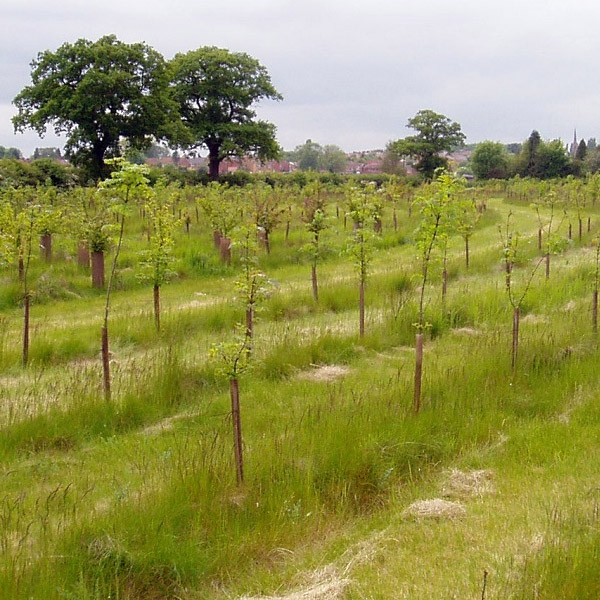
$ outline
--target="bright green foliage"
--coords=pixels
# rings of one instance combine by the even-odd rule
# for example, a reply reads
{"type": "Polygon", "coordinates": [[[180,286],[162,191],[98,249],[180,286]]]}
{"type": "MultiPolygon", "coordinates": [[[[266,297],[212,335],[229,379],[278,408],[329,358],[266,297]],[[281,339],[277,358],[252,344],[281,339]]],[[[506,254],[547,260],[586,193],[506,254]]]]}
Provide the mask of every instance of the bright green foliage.
{"type": "Polygon", "coordinates": [[[509,162],[509,155],[504,145],[498,142],[488,141],[484,141],[477,145],[471,157],[471,163],[473,171],[477,179],[503,179],[508,176],[509,162]]]}
{"type": "Polygon", "coordinates": [[[416,168],[425,178],[430,179],[434,176],[436,169],[447,167],[447,160],[439,154],[445,151],[449,151],[464,144],[465,136],[462,132],[460,124],[453,122],[447,117],[430,110],[421,110],[415,116],[408,120],[407,127],[416,130],[417,134],[394,142],[394,150],[398,156],[412,156],[417,158],[416,168]]]}
{"type": "Polygon", "coordinates": [[[15,251],[16,237],[16,222],[13,208],[9,202],[3,198],[0,202],[0,267],[10,263],[13,259],[15,251]]]}
{"type": "Polygon", "coordinates": [[[314,181],[305,186],[302,190],[302,197],[304,198],[302,219],[307,230],[311,235],[310,243],[303,248],[310,257],[312,264],[316,266],[321,257],[321,235],[329,226],[329,221],[326,215],[326,199],[324,187],[320,182],[314,181]]]}
{"type": "Polygon", "coordinates": [[[373,185],[368,184],[360,187],[350,186],[345,190],[348,209],[347,213],[354,225],[353,231],[348,243],[347,251],[354,261],[359,274],[360,282],[364,284],[367,280],[369,264],[372,258],[374,237],[373,226],[378,216],[379,205],[376,197],[377,193],[373,185]]]}
{"type": "Polygon", "coordinates": [[[421,219],[416,234],[415,242],[420,266],[420,293],[418,321],[415,325],[420,332],[426,327],[424,316],[424,296],[434,252],[436,246],[443,244],[453,227],[455,220],[456,211],[460,210],[458,198],[464,187],[464,180],[456,178],[449,174],[443,172],[416,197],[415,202],[419,210],[421,219]]]}
{"type": "MultiPolygon", "coordinates": [[[[256,313],[260,310],[261,303],[268,298],[272,289],[272,284],[265,274],[258,266],[258,246],[257,242],[258,228],[254,224],[239,226],[234,232],[232,246],[240,249],[240,260],[242,267],[242,272],[234,284],[236,295],[246,313],[246,337],[251,338],[256,313]]],[[[250,349],[250,341],[247,349],[250,349]]]]}
{"type": "Polygon", "coordinates": [[[172,91],[179,115],[179,122],[172,141],[183,148],[207,148],[209,152],[209,173],[212,179],[217,179],[220,162],[227,157],[253,154],[260,159],[269,159],[278,155],[279,149],[275,139],[275,127],[270,123],[257,119],[253,105],[264,98],[277,100],[282,98],[273,86],[267,70],[257,60],[245,53],[235,53],[215,47],[204,47],[182,54],[177,54],[170,63],[172,91]]]}
{"type": "Polygon", "coordinates": [[[174,262],[173,249],[175,244],[174,233],[179,224],[173,213],[173,200],[177,193],[166,190],[159,190],[153,195],[149,197],[145,205],[146,213],[151,222],[150,248],[142,252],[140,264],[141,270],[139,278],[145,281],[149,281],[156,286],[161,286],[175,276],[176,272],[171,268],[174,262]]]}
{"type": "Polygon", "coordinates": [[[32,63],[31,84],[23,89],[13,101],[19,112],[12,120],[16,130],[22,131],[29,127],[42,135],[50,125],[58,133],[67,134],[66,155],[74,164],[87,167],[91,178],[106,176],[105,157],[118,155],[120,139],[126,138],[131,147],[145,147],[150,142],[150,136],[160,136],[170,102],[167,95],[167,75],[164,60],[160,54],[145,44],[124,44],[111,35],[103,37],[96,42],[80,39],[73,44],[65,43],[54,52],[48,50],[40,53],[32,63]]]}
{"type": "Polygon", "coordinates": [[[230,381],[238,379],[239,376],[248,370],[250,364],[249,360],[250,354],[251,341],[246,334],[245,328],[239,323],[233,340],[211,345],[209,352],[209,356],[215,363],[215,371],[217,375],[230,381]]]}
{"type": "Polygon", "coordinates": [[[199,205],[208,219],[212,229],[219,232],[223,237],[228,238],[233,230],[241,221],[241,203],[240,192],[238,188],[229,188],[216,182],[211,182],[207,187],[203,189],[197,201],[199,205]]]}

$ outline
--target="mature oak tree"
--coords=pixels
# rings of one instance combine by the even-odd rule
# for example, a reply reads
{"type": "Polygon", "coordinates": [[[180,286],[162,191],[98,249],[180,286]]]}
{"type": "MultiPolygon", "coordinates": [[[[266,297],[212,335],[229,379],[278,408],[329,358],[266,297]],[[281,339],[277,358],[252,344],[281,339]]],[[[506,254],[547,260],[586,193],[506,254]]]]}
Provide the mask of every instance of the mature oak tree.
{"type": "Polygon", "coordinates": [[[252,154],[261,159],[275,158],[279,152],[279,147],[275,139],[275,125],[258,119],[252,105],[264,98],[279,100],[283,97],[274,88],[267,70],[257,60],[245,53],[235,53],[215,47],[203,47],[183,54],[177,54],[170,63],[172,92],[179,112],[179,123],[170,142],[184,149],[207,148],[209,153],[209,174],[212,179],[218,178],[220,161],[228,157],[252,154]]]}
{"type": "Polygon", "coordinates": [[[421,110],[412,118],[408,120],[407,127],[416,130],[417,134],[397,141],[393,143],[397,156],[412,156],[417,158],[416,169],[428,179],[432,178],[436,169],[447,166],[447,160],[439,154],[445,151],[449,151],[464,144],[465,136],[462,132],[460,124],[453,122],[447,117],[431,110],[421,110]]]}
{"type": "Polygon", "coordinates": [[[50,125],[56,132],[68,135],[64,154],[75,164],[85,166],[93,178],[106,176],[105,158],[119,154],[119,143],[124,138],[131,147],[143,148],[148,145],[152,136],[161,137],[167,118],[169,102],[166,64],[161,54],[143,43],[127,44],[110,35],[93,42],[81,38],[73,44],[65,43],[54,52],[48,50],[40,53],[32,62],[32,83],[21,91],[13,101],[19,112],[12,120],[16,131],[32,128],[42,136],[50,125]]]}

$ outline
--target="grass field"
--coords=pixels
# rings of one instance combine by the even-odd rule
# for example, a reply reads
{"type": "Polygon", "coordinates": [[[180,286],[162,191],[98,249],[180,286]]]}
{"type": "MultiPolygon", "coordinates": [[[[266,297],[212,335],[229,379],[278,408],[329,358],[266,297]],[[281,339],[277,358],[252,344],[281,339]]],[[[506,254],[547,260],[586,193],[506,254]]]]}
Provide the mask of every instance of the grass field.
{"type": "MultiPolygon", "coordinates": [[[[228,384],[217,376],[208,352],[213,344],[233,339],[235,324],[244,320],[244,309],[235,298],[234,282],[241,270],[235,252],[232,266],[222,264],[212,244],[210,227],[202,218],[178,232],[174,251],[177,276],[162,288],[162,329],[156,333],[152,313],[152,288],[137,279],[137,256],[147,242],[141,221],[129,222],[112,303],[110,328],[113,395],[109,403],[103,397],[100,343],[104,294],[90,288],[88,271],[76,266],[68,240],[57,240],[53,265],[32,264],[33,295],[30,364],[21,367],[22,312],[17,278],[5,268],[0,300],[0,597],[8,599],[289,599],[596,599],[600,594],[598,515],[600,439],[599,358],[591,311],[599,211],[588,205],[591,229],[553,255],[550,279],[538,268],[523,301],[517,367],[511,368],[512,308],[506,296],[499,229],[510,211],[522,250],[513,272],[514,289],[524,291],[542,252],[537,249],[538,219],[528,204],[491,186],[485,193],[486,208],[470,239],[470,267],[466,270],[462,237],[449,238],[447,298],[441,302],[441,267],[436,261],[426,291],[426,334],[421,412],[412,411],[419,266],[413,241],[420,214],[400,204],[396,231],[389,206],[384,209],[382,234],[375,239],[366,292],[366,335],[359,339],[358,274],[344,250],[352,227],[330,203],[331,219],[319,268],[320,302],[312,298],[306,229],[296,217],[287,237],[282,223],[272,232],[270,255],[261,250],[259,264],[275,285],[258,316],[251,369],[240,378],[245,470],[244,485],[236,485],[228,384]]],[[[567,238],[568,218],[556,235],[567,238]]]]}

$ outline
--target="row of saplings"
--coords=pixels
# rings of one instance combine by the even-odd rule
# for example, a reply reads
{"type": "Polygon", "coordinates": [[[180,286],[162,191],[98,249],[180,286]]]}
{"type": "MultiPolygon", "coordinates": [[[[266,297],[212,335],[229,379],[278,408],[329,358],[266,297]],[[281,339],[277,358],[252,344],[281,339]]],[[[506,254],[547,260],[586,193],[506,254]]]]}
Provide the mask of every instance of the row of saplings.
{"type": "MultiPolygon", "coordinates": [[[[213,238],[225,261],[231,261],[232,234],[240,254],[241,272],[235,284],[237,295],[245,309],[245,323],[240,323],[232,340],[212,347],[211,354],[218,359],[218,369],[230,382],[237,482],[243,482],[243,467],[239,388],[239,376],[247,367],[252,355],[253,324],[255,311],[270,292],[270,281],[259,268],[259,243],[269,251],[269,233],[287,216],[286,237],[289,233],[292,211],[298,204],[311,241],[305,246],[311,261],[311,280],[314,299],[318,302],[317,265],[322,255],[321,235],[328,226],[327,203],[332,197],[331,191],[315,182],[294,194],[265,186],[253,186],[245,191],[213,185],[196,196],[196,220],[199,220],[198,207],[204,212],[214,233],[213,238]]],[[[160,330],[160,288],[174,273],[172,269],[175,230],[183,221],[188,234],[191,221],[187,201],[183,208],[176,208],[176,200],[185,199],[186,192],[165,193],[160,187],[151,189],[143,167],[116,160],[111,177],[100,184],[95,196],[86,190],[75,190],[76,202],[69,207],[69,222],[78,240],[78,261],[87,266],[92,253],[92,272],[101,270],[102,278],[95,274],[94,285],[104,285],[104,253],[112,237],[116,238],[115,249],[109,273],[101,334],[104,396],[108,402],[111,398],[111,382],[108,332],[111,294],[127,219],[137,207],[147,224],[148,248],[141,259],[142,269],[153,284],[155,324],[160,330]]],[[[394,182],[380,190],[371,185],[347,186],[344,190],[345,209],[344,218],[353,222],[347,250],[357,266],[359,285],[359,336],[365,335],[365,288],[376,235],[381,231],[382,210],[386,201],[392,204],[394,228],[398,228],[397,206],[400,199],[409,198],[409,212],[414,204],[419,210],[419,225],[414,237],[419,259],[418,314],[416,326],[413,410],[419,412],[421,405],[424,333],[429,326],[425,319],[425,294],[434,259],[442,262],[442,303],[446,297],[448,239],[459,232],[465,241],[465,262],[469,267],[469,241],[486,203],[476,204],[473,194],[468,194],[463,180],[444,173],[433,182],[422,187],[415,199],[410,198],[403,187],[394,182]]],[[[43,258],[51,260],[51,232],[56,231],[59,218],[54,190],[47,190],[45,202],[32,202],[18,189],[0,205],[0,230],[1,256],[5,262],[16,261],[23,286],[24,310],[23,365],[28,363],[30,293],[27,273],[33,256],[34,241],[38,235],[43,258]]],[[[557,225],[555,214],[558,204],[556,191],[551,191],[536,204],[540,232],[539,245],[545,252],[533,268],[520,294],[516,294],[512,280],[513,266],[518,259],[519,235],[512,230],[511,213],[501,228],[507,294],[513,309],[512,365],[516,367],[520,308],[539,266],[545,261],[547,278],[550,273],[550,255],[560,250],[563,241],[558,234],[566,213],[557,225]]],[[[598,244],[595,259],[593,327],[597,330],[597,313],[600,249],[598,244]]],[[[339,219],[339,202],[335,211],[339,219]]]]}

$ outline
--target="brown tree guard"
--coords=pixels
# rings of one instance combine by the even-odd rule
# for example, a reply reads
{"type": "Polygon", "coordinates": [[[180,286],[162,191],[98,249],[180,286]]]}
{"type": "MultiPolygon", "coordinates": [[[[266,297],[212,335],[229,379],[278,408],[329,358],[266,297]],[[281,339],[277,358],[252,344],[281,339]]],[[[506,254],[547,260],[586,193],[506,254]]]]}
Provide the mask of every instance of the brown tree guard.
{"type": "Polygon", "coordinates": [[[196,222],[199,223],[199,210],[197,206],[195,208],[196,222]]]}
{"type": "Polygon", "coordinates": [[[313,297],[315,302],[318,303],[318,287],[317,270],[316,265],[313,264],[311,267],[311,275],[312,287],[313,297]]]}
{"type": "Polygon", "coordinates": [[[218,230],[214,230],[213,233],[213,243],[216,249],[220,251],[221,244],[222,233],[218,230]]]}
{"type": "Polygon", "coordinates": [[[465,257],[466,269],[468,270],[470,265],[470,261],[469,242],[469,236],[468,236],[466,237],[465,238],[465,257]]]}
{"type": "Polygon", "coordinates": [[[29,333],[30,311],[30,294],[26,293],[24,297],[24,320],[23,339],[22,360],[23,366],[27,366],[28,362],[29,350],[29,333]]]}
{"type": "Polygon", "coordinates": [[[232,264],[231,263],[231,242],[230,238],[224,237],[220,237],[220,252],[221,260],[228,265],[232,264]]]}
{"type": "Polygon", "coordinates": [[[568,239],[571,240],[572,238],[572,225],[573,224],[569,223],[568,232],[568,239]]]}
{"type": "Polygon", "coordinates": [[[238,378],[230,379],[230,391],[232,415],[232,419],[234,443],[234,452],[236,471],[236,476],[238,485],[242,484],[244,479],[243,468],[242,436],[241,431],[241,422],[238,378]]]}
{"type": "Polygon", "coordinates": [[[538,230],[538,250],[541,250],[542,246],[542,230],[540,227],[538,230]]]}
{"type": "Polygon", "coordinates": [[[24,277],[24,260],[22,256],[19,256],[18,261],[18,277],[19,281],[23,281],[24,277]]]}
{"type": "Polygon", "coordinates": [[[582,239],[583,225],[583,221],[581,217],[579,217],[578,221],[578,239],[580,243],[582,239]]]}
{"type": "Polygon", "coordinates": [[[587,232],[589,233],[591,229],[591,217],[588,217],[587,222],[587,232]]]}
{"type": "Polygon", "coordinates": [[[416,333],[416,342],[415,346],[416,354],[415,370],[414,385],[413,410],[414,414],[420,412],[421,398],[422,374],[423,356],[423,333],[416,333]]]}
{"type": "Polygon", "coordinates": [[[154,283],[153,290],[154,317],[155,321],[156,331],[160,333],[160,286],[154,283]]]}
{"type": "Polygon", "coordinates": [[[365,331],[365,286],[364,281],[361,281],[359,291],[359,335],[361,339],[364,337],[365,331]]]}
{"type": "Polygon", "coordinates": [[[40,250],[42,258],[47,262],[52,262],[52,237],[50,233],[46,233],[40,236],[40,250]]]}
{"type": "Polygon", "coordinates": [[[92,272],[92,286],[95,288],[103,288],[105,284],[104,252],[98,251],[93,251],[91,256],[92,272]]]}
{"type": "Polygon", "coordinates": [[[104,397],[107,402],[111,400],[111,385],[110,374],[109,349],[108,330],[106,326],[103,326],[101,331],[102,341],[102,346],[101,350],[103,369],[103,375],[104,397]]]}
{"type": "Polygon", "coordinates": [[[394,207],[393,217],[394,231],[397,232],[398,228],[398,222],[396,209],[394,207]]]}
{"type": "Polygon", "coordinates": [[[598,291],[596,288],[593,292],[592,316],[593,333],[597,333],[598,325],[598,291]]]}
{"type": "Polygon", "coordinates": [[[513,369],[516,369],[518,350],[519,329],[520,317],[520,311],[519,307],[514,307],[513,314],[513,324],[512,347],[512,357],[511,364],[513,369]]]}
{"type": "Polygon", "coordinates": [[[84,242],[78,242],[78,249],[77,253],[78,259],[78,264],[81,268],[85,268],[85,269],[89,268],[90,264],[90,255],[89,246],[84,242]]]}
{"type": "Polygon", "coordinates": [[[545,276],[547,280],[549,279],[550,275],[550,254],[548,251],[545,256],[545,276]]]}

